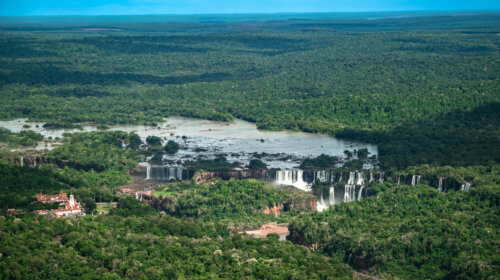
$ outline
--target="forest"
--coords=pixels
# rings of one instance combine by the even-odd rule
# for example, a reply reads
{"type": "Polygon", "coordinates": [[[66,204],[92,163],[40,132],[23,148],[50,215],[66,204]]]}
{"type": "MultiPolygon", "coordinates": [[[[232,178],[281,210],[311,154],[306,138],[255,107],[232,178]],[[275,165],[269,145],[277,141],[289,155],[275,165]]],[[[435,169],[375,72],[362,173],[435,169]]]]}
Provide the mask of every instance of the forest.
{"type": "MultiPolygon", "coordinates": [[[[207,32],[179,34],[157,30],[154,34],[133,32],[131,28],[120,32],[89,32],[73,29],[61,33],[36,30],[0,33],[0,103],[3,109],[0,113],[2,119],[22,118],[64,124],[91,122],[104,125],[122,123],[158,123],[165,117],[176,115],[225,121],[239,118],[255,122],[259,128],[275,130],[287,129],[322,133],[381,144],[381,163],[384,168],[400,168],[423,163],[466,165],[499,159],[498,106],[500,87],[498,19],[483,15],[483,24],[472,29],[470,18],[455,19],[428,18],[430,23],[437,19],[443,24],[458,24],[455,28],[436,30],[422,26],[407,30],[359,32],[320,28],[279,30],[270,22],[265,29],[247,29],[237,32],[207,32]]],[[[313,20],[309,24],[320,24],[313,20]]]]}
{"type": "MultiPolygon", "coordinates": [[[[0,279],[448,279],[500,279],[500,123],[500,18],[498,12],[423,14],[384,18],[336,18],[325,15],[255,15],[170,17],[70,18],[0,18],[0,120],[26,119],[45,123],[43,129],[80,129],[87,124],[97,125],[98,131],[65,133],[61,139],[47,139],[27,125],[19,133],[0,127],[0,279]],[[344,152],[347,159],[339,171],[362,169],[365,158],[376,163],[376,168],[386,173],[386,182],[371,184],[362,200],[335,205],[320,213],[309,206],[317,197],[289,187],[278,187],[256,180],[191,180],[155,184],[146,204],[122,190],[138,184],[136,165],[143,160],[162,165],[164,155],[177,154],[182,148],[181,141],[151,136],[142,141],[138,134],[107,130],[113,124],[143,124],[155,128],[165,117],[180,116],[228,122],[238,119],[250,121],[262,130],[289,130],[324,134],[378,145],[378,156],[365,149],[344,152]],[[68,220],[36,215],[30,211],[50,206],[34,203],[36,194],[62,193],[73,194],[86,210],[87,216],[68,220]],[[418,174],[428,178],[445,178],[472,184],[469,192],[457,191],[439,192],[426,180],[416,185],[398,185],[389,178],[397,174],[418,174]],[[235,230],[260,227],[264,223],[287,224],[290,231],[287,241],[279,241],[277,234],[257,239],[235,230]],[[19,157],[39,157],[43,164],[21,167],[19,157]],[[51,151],[31,151],[38,143],[58,142],[51,151]],[[93,209],[99,202],[116,203],[106,214],[93,209]],[[23,210],[17,215],[7,215],[7,209],[23,210]],[[270,209],[281,209],[278,215],[264,213],[270,209]]],[[[185,161],[191,171],[228,171],[240,166],[221,155],[185,161]]],[[[311,171],[335,168],[342,159],[324,154],[302,160],[299,168],[311,171]]],[[[262,171],[267,168],[256,150],[247,168],[262,171]]]]}

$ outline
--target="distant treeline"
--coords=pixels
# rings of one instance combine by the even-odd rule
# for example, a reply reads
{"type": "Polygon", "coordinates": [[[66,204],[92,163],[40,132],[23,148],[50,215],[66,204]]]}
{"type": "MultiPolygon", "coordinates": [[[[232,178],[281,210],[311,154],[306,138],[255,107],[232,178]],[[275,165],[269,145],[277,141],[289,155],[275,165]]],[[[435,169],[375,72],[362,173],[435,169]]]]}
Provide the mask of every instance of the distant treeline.
{"type": "MultiPolygon", "coordinates": [[[[497,106],[500,101],[499,25],[492,18],[484,17],[491,29],[457,30],[458,18],[408,19],[387,19],[383,22],[415,22],[431,25],[437,20],[453,25],[453,30],[421,31],[400,30],[393,32],[346,33],[287,30],[253,30],[245,32],[225,32],[173,35],[162,33],[148,35],[125,31],[116,36],[111,33],[106,36],[78,36],[82,31],[73,30],[70,34],[57,36],[42,32],[29,35],[0,33],[0,91],[1,119],[9,119],[22,117],[62,124],[89,122],[100,124],[160,122],[163,117],[176,115],[224,121],[239,118],[255,122],[259,128],[272,130],[287,129],[323,133],[380,144],[380,153],[383,168],[399,168],[422,163],[465,165],[492,160],[498,161],[499,153],[497,106]]],[[[289,21],[295,24],[305,24],[300,21],[289,21]]]]}

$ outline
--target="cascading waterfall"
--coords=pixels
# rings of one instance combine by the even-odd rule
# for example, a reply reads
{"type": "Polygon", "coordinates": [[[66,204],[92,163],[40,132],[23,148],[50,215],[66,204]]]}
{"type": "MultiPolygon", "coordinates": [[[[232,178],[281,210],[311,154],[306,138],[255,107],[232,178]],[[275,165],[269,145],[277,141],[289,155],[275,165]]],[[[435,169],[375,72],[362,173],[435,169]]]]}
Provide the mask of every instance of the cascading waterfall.
{"type": "Polygon", "coordinates": [[[380,179],[379,177],[379,182],[382,183],[384,182],[384,177],[385,173],[381,172],[383,173],[379,173],[380,179]]]}
{"type": "Polygon", "coordinates": [[[317,207],[318,211],[322,211],[328,208],[329,206],[328,204],[327,206],[327,202],[326,204],[323,198],[323,194],[321,191],[320,197],[320,201],[317,203],[317,207]]]}
{"type": "Polygon", "coordinates": [[[344,202],[350,202],[355,200],[356,199],[355,192],[355,185],[346,184],[344,188],[344,202]]]}
{"type": "Polygon", "coordinates": [[[165,181],[182,180],[187,179],[187,176],[184,176],[187,170],[183,167],[177,166],[151,166],[147,168],[146,180],[147,179],[161,181],[165,181]]]}
{"type": "Polygon", "coordinates": [[[347,185],[354,185],[355,183],[355,174],[357,173],[353,172],[350,172],[349,174],[349,178],[347,182],[347,185]]]}
{"type": "Polygon", "coordinates": [[[464,183],[463,185],[462,183],[460,190],[465,192],[469,192],[469,188],[470,190],[471,184],[469,183],[464,183]]]}
{"type": "Polygon", "coordinates": [[[330,187],[329,192],[329,205],[334,205],[335,203],[335,192],[334,187],[330,187]]]}
{"type": "MultiPolygon", "coordinates": [[[[346,202],[358,201],[362,200],[366,192],[368,185],[375,182],[380,183],[384,182],[384,172],[357,171],[349,172],[348,174],[347,181],[343,185],[343,190],[334,184],[342,183],[343,173],[332,171],[334,170],[316,170],[314,173],[314,183],[323,184],[329,183],[330,187],[328,191],[328,198],[326,195],[325,190],[322,191],[317,201],[318,211],[322,211],[337,203],[346,202]],[[335,198],[336,191],[339,197],[335,198]],[[336,187],[340,189],[335,190],[336,187]]],[[[295,185],[295,182],[291,179],[296,178],[284,170],[277,174],[277,182],[281,184],[295,185]]],[[[420,184],[422,180],[422,175],[415,175],[412,179],[413,184],[420,184]]],[[[406,178],[400,175],[397,178],[400,183],[404,183],[406,178]]]]}
{"type": "Polygon", "coordinates": [[[422,176],[421,175],[417,175],[416,182],[416,184],[422,184],[422,176]]]}
{"type": "Polygon", "coordinates": [[[359,191],[357,200],[360,201],[361,201],[362,197],[363,186],[362,185],[359,191]]]}
{"type": "Polygon", "coordinates": [[[443,178],[439,178],[438,191],[443,192],[443,178]]]}
{"type": "Polygon", "coordinates": [[[320,171],[315,171],[315,180],[318,180],[320,183],[324,183],[328,181],[326,176],[326,172],[328,171],[322,170],[318,170],[320,171]]]}
{"type": "Polygon", "coordinates": [[[364,173],[362,172],[356,172],[356,184],[354,185],[363,185],[365,180],[364,179],[364,173]]]}
{"type": "Polygon", "coordinates": [[[279,185],[290,185],[304,191],[310,191],[311,187],[311,185],[304,181],[303,176],[303,170],[278,170],[280,171],[276,171],[276,183],[279,185]]]}
{"type": "Polygon", "coordinates": [[[24,157],[21,157],[20,160],[20,166],[22,167],[24,164],[24,157]]]}
{"type": "Polygon", "coordinates": [[[422,182],[422,176],[420,175],[413,175],[412,178],[411,185],[415,185],[423,183],[422,182]]]}

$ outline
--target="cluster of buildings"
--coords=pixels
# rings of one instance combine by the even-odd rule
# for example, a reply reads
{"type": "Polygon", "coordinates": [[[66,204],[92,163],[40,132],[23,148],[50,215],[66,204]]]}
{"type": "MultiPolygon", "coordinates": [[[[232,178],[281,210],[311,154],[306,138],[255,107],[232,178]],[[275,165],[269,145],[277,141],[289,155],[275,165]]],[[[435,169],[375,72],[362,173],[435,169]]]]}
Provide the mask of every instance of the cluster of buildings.
{"type": "MultiPolygon", "coordinates": [[[[71,217],[84,216],[85,214],[81,205],[75,200],[73,195],[70,195],[69,200],[67,194],[63,193],[60,193],[55,195],[49,195],[37,194],[36,197],[37,200],[31,203],[35,203],[39,202],[45,204],[56,204],[60,206],[60,207],[56,209],[46,210],[36,210],[33,212],[43,215],[47,215],[51,214],[57,217],[71,217]]],[[[7,212],[8,215],[13,215],[17,214],[22,213],[22,210],[8,209],[7,212]]]]}

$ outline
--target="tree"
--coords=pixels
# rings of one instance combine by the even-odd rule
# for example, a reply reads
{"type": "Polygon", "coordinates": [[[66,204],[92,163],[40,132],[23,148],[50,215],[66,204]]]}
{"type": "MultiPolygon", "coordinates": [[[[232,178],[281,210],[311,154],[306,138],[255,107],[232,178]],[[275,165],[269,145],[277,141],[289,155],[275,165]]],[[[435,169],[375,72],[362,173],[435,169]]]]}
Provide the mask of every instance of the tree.
{"type": "Polygon", "coordinates": [[[353,155],[353,153],[348,150],[344,150],[344,154],[349,158],[351,158],[353,155]]]}
{"type": "Polygon", "coordinates": [[[86,214],[89,214],[93,212],[96,208],[96,204],[94,199],[89,197],[86,197],[82,199],[83,207],[85,211],[86,214]]]}
{"type": "Polygon", "coordinates": [[[361,149],[360,148],[357,152],[357,155],[358,159],[365,159],[367,158],[369,153],[367,149],[365,148],[361,149]]]}
{"type": "Polygon", "coordinates": [[[149,136],[146,138],[146,142],[148,145],[155,146],[160,146],[162,145],[161,140],[161,138],[157,136],[149,136]]]}
{"type": "Polygon", "coordinates": [[[170,140],[169,140],[165,146],[165,152],[172,155],[173,154],[177,153],[179,149],[179,144],[174,141],[170,140]]]}
{"type": "Polygon", "coordinates": [[[267,168],[267,165],[262,161],[258,159],[251,159],[249,165],[249,169],[256,170],[262,170],[267,168]]]}

